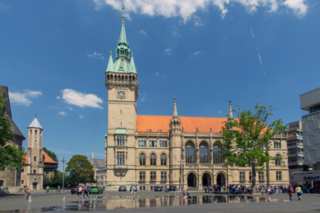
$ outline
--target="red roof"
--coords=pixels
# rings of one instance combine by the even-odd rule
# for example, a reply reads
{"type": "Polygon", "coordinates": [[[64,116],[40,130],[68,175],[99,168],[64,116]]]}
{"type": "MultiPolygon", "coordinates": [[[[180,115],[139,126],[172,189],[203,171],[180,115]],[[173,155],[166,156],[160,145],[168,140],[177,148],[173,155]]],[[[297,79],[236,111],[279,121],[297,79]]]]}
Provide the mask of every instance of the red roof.
{"type": "Polygon", "coordinates": [[[43,159],[44,163],[46,163],[59,164],[53,160],[46,152],[42,151],[43,155],[43,159]]]}
{"type": "Polygon", "coordinates": [[[25,162],[24,163],[28,165],[29,164],[30,164],[27,154],[28,153],[25,153],[24,158],[25,162]]]}
{"type": "MultiPolygon", "coordinates": [[[[196,132],[196,128],[198,128],[199,132],[210,132],[211,127],[213,132],[220,132],[222,128],[224,122],[228,120],[228,118],[210,117],[192,117],[178,116],[181,121],[181,125],[184,129],[185,132],[196,132]]],[[[154,132],[156,132],[160,130],[163,132],[168,132],[170,128],[169,125],[172,118],[172,116],[162,116],[142,115],[137,115],[137,131],[143,131],[141,132],[149,131],[150,129],[154,132]]]]}

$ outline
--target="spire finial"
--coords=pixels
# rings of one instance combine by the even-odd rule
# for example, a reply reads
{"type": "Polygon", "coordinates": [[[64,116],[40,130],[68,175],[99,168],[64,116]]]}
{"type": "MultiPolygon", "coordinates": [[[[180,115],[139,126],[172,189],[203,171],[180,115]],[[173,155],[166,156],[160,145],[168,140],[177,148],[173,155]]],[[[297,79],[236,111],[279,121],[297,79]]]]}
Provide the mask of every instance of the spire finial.
{"type": "Polygon", "coordinates": [[[123,18],[122,23],[124,23],[124,17],[125,19],[124,12],[125,8],[123,4],[122,7],[122,20],[123,18]]]}
{"type": "Polygon", "coordinates": [[[35,113],[35,117],[37,117],[37,113],[35,113]]]}
{"type": "Polygon", "coordinates": [[[177,109],[176,102],[176,98],[174,98],[174,108],[173,117],[178,117],[177,109]]]}
{"type": "Polygon", "coordinates": [[[110,48],[110,54],[112,54],[112,48],[110,48]]]}
{"type": "Polygon", "coordinates": [[[229,121],[231,119],[233,119],[233,115],[232,111],[231,100],[229,100],[229,119],[228,117],[229,121]]]}

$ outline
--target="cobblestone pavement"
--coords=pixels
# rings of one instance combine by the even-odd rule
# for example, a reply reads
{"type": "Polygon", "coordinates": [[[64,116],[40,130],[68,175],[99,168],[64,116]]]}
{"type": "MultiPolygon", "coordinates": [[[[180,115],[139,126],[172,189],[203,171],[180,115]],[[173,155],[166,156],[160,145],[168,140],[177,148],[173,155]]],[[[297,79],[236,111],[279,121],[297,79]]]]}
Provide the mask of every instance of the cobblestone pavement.
{"type": "MultiPolygon", "coordinates": [[[[188,205],[188,200],[176,196],[182,193],[176,192],[165,193],[161,192],[137,192],[136,196],[138,196],[136,200],[131,200],[129,192],[106,191],[103,195],[91,195],[97,204],[98,209],[94,212],[104,212],[107,210],[111,212],[151,212],[155,213],[166,212],[194,212],[198,211],[205,212],[285,212],[320,212],[320,194],[304,194],[300,202],[295,195],[294,200],[290,202],[275,202],[278,198],[282,201],[288,201],[288,194],[261,195],[261,194],[252,195],[252,200],[257,200],[257,202],[250,202],[249,200],[239,201],[236,199],[232,200],[225,196],[221,196],[225,199],[226,203],[222,202],[203,204],[194,204],[188,205]],[[273,202],[259,202],[259,200],[268,201],[269,197],[273,202]],[[164,197],[168,197],[171,196],[171,200],[165,201],[164,197]],[[143,208],[139,208],[140,203],[144,201],[143,208]],[[158,197],[154,201],[149,197],[158,197]],[[158,207],[148,207],[153,205],[158,207]],[[156,204],[151,202],[157,202],[156,204]]],[[[61,212],[71,212],[69,211],[63,211],[65,207],[73,207],[77,208],[68,210],[83,210],[83,203],[89,203],[90,199],[87,198],[83,200],[75,195],[71,195],[70,192],[62,193],[46,193],[42,191],[38,192],[32,192],[32,201],[25,200],[23,194],[20,194],[0,197],[0,211],[22,209],[39,212],[41,207],[54,207],[54,208],[43,209],[49,212],[55,208],[61,212]],[[65,200],[63,203],[63,196],[65,200]]],[[[191,194],[197,197],[196,199],[202,200],[206,196],[217,196],[217,195],[196,191],[191,194]]],[[[249,195],[243,195],[245,198],[249,195]]],[[[7,211],[9,213],[14,211],[7,211]]]]}

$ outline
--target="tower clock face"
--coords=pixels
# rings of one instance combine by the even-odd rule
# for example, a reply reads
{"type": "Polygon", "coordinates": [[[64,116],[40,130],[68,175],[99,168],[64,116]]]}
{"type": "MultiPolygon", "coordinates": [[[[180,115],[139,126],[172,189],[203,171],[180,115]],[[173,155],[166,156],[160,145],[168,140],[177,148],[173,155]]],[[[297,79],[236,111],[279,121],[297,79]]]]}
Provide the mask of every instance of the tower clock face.
{"type": "Polygon", "coordinates": [[[124,92],[120,91],[119,93],[118,91],[118,95],[120,98],[124,98],[125,94],[124,92]]]}

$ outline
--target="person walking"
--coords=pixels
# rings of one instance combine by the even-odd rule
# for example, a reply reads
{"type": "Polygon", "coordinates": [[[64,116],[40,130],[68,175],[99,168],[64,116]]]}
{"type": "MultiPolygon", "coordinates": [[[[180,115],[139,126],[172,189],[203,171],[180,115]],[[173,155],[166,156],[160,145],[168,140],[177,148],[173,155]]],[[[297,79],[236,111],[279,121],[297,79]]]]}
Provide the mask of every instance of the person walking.
{"type": "Polygon", "coordinates": [[[47,186],[46,189],[46,193],[49,193],[49,186],[47,186]]]}
{"type": "Polygon", "coordinates": [[[89,192],[88,194],[89,190],[89,186],[87,185],[85,185],[84,196],[87,196],[85,197],[89,198],[89,192]]]}
{"type": "Polygon", "coordinates": [[[30,192],[28,187],[26,186],[28,185],[24,185],[25,199],[29,199],[30,192]]]}
{"type": "Polygon", "coordinates": [[[83,185],[82,188],[82,198],[84,198],[85,194],[85,185],[83,185]]]}
{"type": "Polygon", "coordinates": [[[298,200],[302,200],[301,199],[302,190],[300,186],[297,186],[295,189],[296,194],[297,193],[298,200]]]}
{"type": "Polygon", "coordinates": [[[192,198],[191,196],[192,196],[191,192],[189,191],[189,187],[187,190],[187,196],[188,200],[192,198]]]}
{"type": "Polygon", "coordinates": [[[294,192],[294,190],[293,186],[289,186],[288,189],[289,189],[288,192],[290,200],[291,201],[292,201],[292,197],[294,192]]]}
{"type": "Polygon", "coordinates": [[[81,196],[82,190],[82,188],[80,184],[78,188],[77,195],[78,197],[81,196]]]}

